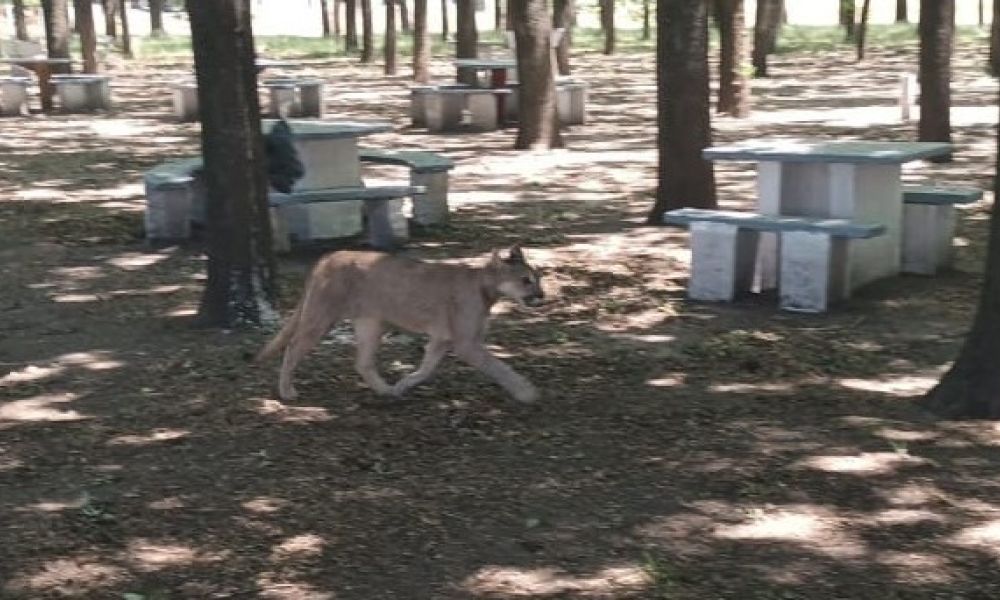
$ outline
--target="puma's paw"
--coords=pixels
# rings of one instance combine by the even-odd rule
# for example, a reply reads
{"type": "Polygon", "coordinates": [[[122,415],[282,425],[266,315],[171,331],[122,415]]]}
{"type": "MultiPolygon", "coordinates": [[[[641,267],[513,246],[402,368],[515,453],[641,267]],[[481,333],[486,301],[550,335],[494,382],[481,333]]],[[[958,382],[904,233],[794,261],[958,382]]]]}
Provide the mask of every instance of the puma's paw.
{"type": "Polygon", "coordinates": [[[289,387],[288,389],[282,390],[279,389],[279,398],[283,401],[288,402],[296,400],[298,393],[293,387],[289,387]]]}
{"type": "Polygon", "coordinates": [[[533,385],[529,384],[528,385],[514,394],[515,399],[524,403],[535,403],[539,398],[539,392],[533,385]]]}

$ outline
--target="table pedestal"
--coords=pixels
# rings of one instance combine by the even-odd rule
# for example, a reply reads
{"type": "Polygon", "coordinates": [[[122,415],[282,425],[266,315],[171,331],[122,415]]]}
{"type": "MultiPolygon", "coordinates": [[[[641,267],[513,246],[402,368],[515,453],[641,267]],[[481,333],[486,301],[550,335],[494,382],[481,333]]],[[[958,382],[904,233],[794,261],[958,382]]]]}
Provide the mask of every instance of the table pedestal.
{"type": "MultiPolygon", "coordinates": [[[[294,144],[306,173],[294,188],[299,191],[319,190],[341,187],[359,187],[363,186],[357,139],[352,137],[341,138],[295,139],[294,144]]],[[[351,236],[362,231],[363,201],[353,201],[282,206],[278,210],[288,227],[288,233],[298,240],[317,240],[351,236]]]]}

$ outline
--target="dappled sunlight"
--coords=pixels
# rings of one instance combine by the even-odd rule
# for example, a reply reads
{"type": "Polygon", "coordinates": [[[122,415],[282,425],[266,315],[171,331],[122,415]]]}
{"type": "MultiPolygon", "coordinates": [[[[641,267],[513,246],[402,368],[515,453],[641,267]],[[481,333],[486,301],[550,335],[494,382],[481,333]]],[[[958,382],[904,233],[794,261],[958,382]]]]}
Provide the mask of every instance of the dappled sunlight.
{"type": "Polygon", "coordinates": [[[200,551],[190,546],[171,542],[140,538],[129,541],[124,551],[126,560],[134,565],[142,572],[153,572],[165,569],[219,563],[231,557],[231,552],[227,551],[215,552],[200,551]]]}
{"type": "Polygon", "coordinates": [[[984,551],[992,555],[996,560],[1000,562],[1000,517],[976,525],[964,528],[947,540],[952,545],[984,551]]]}
{"type": "Polygon", "coordinates": [[[270,398],[252,398],[251,400],[254,404],[254,411],[261,415],[275,417],[285,423],[313,423],[330,421],[335,418],[328,408],[317,406],[297,406],[285,404],[278,400],[270,398]]]}
{"type": "Polygon", "coordinates": [[[93,418],[92,416],[61,406],[72,402],[79,398],[78,394],[68,392],[59,394],[42,394],[24,399],[12,400],[0,403],[0,425],[4,422],[62,422],[79,421],[93,418]]]}
{"type": "Polygon", "coordinates": [[[324,591],[311,584],[303,582],[288,581],[286,576],[280,573],[263,572],[256,579],[257,590],[256,597],[266,600],[334,600],[337,596],[332,592],[324,591]]]}
{"type": "Polygon", "coordinates": [[[282,561],[304,557],[318,556],[321,555],[326,544],[322,536],[315,534],[301,534],[287,537],[279,543],[273,546],[271,553],[271,561],[282,561]]]}
{"type": "Polygon", "coordinates": [[[492,566],[483,568],[462,583],[462,588],[471,593],[493,595],[502,595],[506,597],[523,597],[543,595],[572,594],[577,597],[634,591],[647,587],[650,583],[649,575],[639,566],[610,567],[589,575],[574,575],[557,568],[541,568],[531,569],[508,567],[492,566]]]}
{"type": "Polygon", "coordinates": [[[809,505],[787,505],[789,506],[753,510],[749,518],[742,523],[731,525],[718,525],[712,533],[715,538],[734,540],[749,540],[791,542],[818,553],[842,559],[855,559],[863,557],[866,552],[866,546],[863,540],[851,534],[844,526],[842,518],[821,507],[809,505]]]}
{"type": "Polygon", "coordinates": [[[128,575],[125,568],[110,564],[95,555],[81,555],[73,557],[48,559],[39,567],[26,572],[14,572],[8,581],[1,583],[3,589],[11,593],[42,594],[55,594],[65,596],[79,596],[101,594],[107,593],[107,589],[127,579],[128,575]]]}
{"type": "Polygon", "coordinates": [[[866,452],[858,455],[848,456],[815,456],[802,459],[795,464],[796,467],[813,469],[833,473],[840,473],[864,476],[892,474],[903,468],[932,465],[932,461],[903,452],[866,452]]]}
{"type": "Polygon", "coordinates": [[[158,429],[146,434],[125,434],[114,437],[107,442],[109,446],[145,446],[160,443],[172,442],[186,438],[190,435],[190,431],[185,429],[158,429]]]}
{"type": "Polygon", "coordinates": [[[241,503],[242,508],[254,513],[263,514],[276,513],[289,506],[290,502],[286,499],[262,496],[241,503]]]}
{"type": "Polygon", "coordinates": [[[0,389],[20,384],[31,383],[54,378],[65,373],[73,368],[82,369],[86,371],[97,372],[119,369],[125,366],[125,362],[112,358],[112,353],[108,351],[95,350],[93,351],[68,353],[54,358],[49,361],[38,361],[43,364],[29,364],[20,369],[10,371],[0,379],[0,389]]]}
{"type": "Polygon", "coordinates": [[[926,393],[939,381],[941,375],[885,374],[875,379],[843,378],[836,382],[842,387],[853,390],[886,394],[887,395],[908,398],[926,393]]]}

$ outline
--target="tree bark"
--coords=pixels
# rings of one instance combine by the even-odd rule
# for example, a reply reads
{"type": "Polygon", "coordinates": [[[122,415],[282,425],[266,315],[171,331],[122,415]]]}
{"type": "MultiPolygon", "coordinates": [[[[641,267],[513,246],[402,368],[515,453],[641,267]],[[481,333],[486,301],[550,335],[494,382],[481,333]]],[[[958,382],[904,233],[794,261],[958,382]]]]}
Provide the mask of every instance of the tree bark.
{"type": "Polygon", "coordinates": [[[515,142],[515,149],[548,149],[562,146],[556,109],[555,86],[550,44],[551,28],[550,22],[551,18],[546,0],[510,0],[508,6],[514,27],[519,87],[518,109],[519,113],[518,133],[515,142]]]}
{"type": "Polygon", "coordinates": [[[752,53],[752,64],[755,77],[768,77],[767,57],[775,51],[781,6],[777,0],[758,0],[756,8],[756,17],[754,29],[754,43],[752,53]]]}
{"type": "Polygon", "coordinates": [[[571,72],[570,57],[570,51],[572,40],[572,35],[573,15],[575,8],[573,0],[554,0],[553,9],[553,28],[563,28],[564,32],[555,52],[558,70],[559,75],[569,75],[571,72]]]}
{"type": "MultiPolygon", "coordinates": [[[[478,36],[475,19],[475,0],[458,0],[456,11],[456,33],[457,37],[456,52],[456,58],[477,58],[478,36]]],[[[460,83],[474,85],[476,75],[474,71],[468,70],[463,70],[459,78],[460,83]]]]}
{"type": "Polygon", "coordinates": [[[98,67],[96,47],[96,34],[91,0],[74,0],[75,21],[79,32],[84,65],[83,72],[91,74],[98,72],[98,67]]]}
{"type": "MultiPolygon", "coordinates": [[[[67,0],[42,0],[42,6],[45,29],[47,53],[50,58],[70,58],[70,28],[68,18],[68,11],[67,0]]],[[[57,73],[70,73],[69,65],[54,65],[51,70],[57,73]]]]}
{"type": "MultiPolygon", "coordinates": [[[[921,0],[919,28],[919,74],[920,92],[919,96],[920,116],[918,127],[918,139],[922,141],[951,142],[950,105],[951,57],[954,33],[955,0],[921,0]]],[[[951,157],[944,157],[941,161],[948,161],[951,157]]]]}
{"type": "Polygon", "coordinates": [[[845,41],[853,41],[855,36],[856,7],[855,0],[840,0],[840,23],[845,27],[845,41]]]}
{"type": "Polygon", "coordinates": [[[708,29],[707,3],[684,0],[659,0],[657,6],[657,120],[658,174],[659,184],[656,201],[647,218],[649,224],[662,224],[662,216],[668,210],[687,206],[713,208],[717,205],[712,164],[702,158],[702,150],[711,144],[711,133],[709,104],[708,29]]]}
{"type": "Polygon", "coordinates": [[[427,83],[430,79],[429,65],[431,44],[428,26],[428,7],[427,0],[414,0],[414,21],[413,44],[413,72],[414,80],[420,83],[427,83]]]}
{"type": "Polygon", "coordinates": [[[359,46],[357,32],[357,4],[358,0],[345,0],[345,52],[349,53],[358,51],[359,46]]]}
{"type": "Polygon", "coordinates": [[[1000,0],[994,0],[991,26],[990,28],[989,65],[991,74],[996,77],[1000,75],[1000,0]]]}
{"type": "Polygon", "coordinates": [[[599,0],[601,25],[604,35],[604,43],[603,54],[610,55],[614,54],[616,45],[615,20],[615,9],[614,0],[599,0]]]}
{"type": "Polygon", "coordinates": [[[122,43],[122,52],[124,57],[128,59],[134,58],[131,42],[130,30],[128,16],[128,7],[125,3],[125,0],[117,0],[119,5],[118,9],[118,13],[120,17],[122,35],[121,39],[122,43]]]}
{"type": "Polygon", "coordinates": [[[983,27],[985,24],[985,11],[984,0],[979,0],[978,7],[978,23],[979,27],[983,27]]]}
{"type": "Polygon", "coordinates": [[[505,21],[502,6],[503,8],[502,0],[495,0],[494,5],[494,11],[495,31],[501,32],[505,30],[505,21]]]}
{"type": "Polygon", "coordinates": [[[441,37],[442,41],[448,41],[449,31],[448,6],[449,0],[441,0],[441,8],[442,30],[441,37]]]}
{"type": "Polygon", "coordinates": [[[276,268],[272,250],[268,200],[268,187],[258,104],[254,45],[251,27],[250,0],[186,0],[190,20],[201,118],[201,140],[207,196],[207,234],[208,277],[199,308],[198,322],[206,326],[231,327],[244,324],[257,324],[272,321],[276,316],[272,307],[276,293],[276,268]]]}
{"type": "Polygon", "coordinates": [[[408,34],[412,32],[411,22],[410,22],[408,5],[406,0],[398,0],[401,32],[408,34]]]}
{"type": "Polygon", "coordinates": [[[150,18],[151,32],[151,37],[160,37],[165,36],[165,31],[163,23],[163,0],[149,0],[148,2],[150,18]]]}
{"type": "Polygon", "coordinates": [[[29,38],[25,15],[24,0],[13,0],[12,5],[15,29],[15,36],[18,40],[27,41],[29,38]]]}
{"type": "Polygon", "coordinates": [[[744,0],[716,0],[715,5],[720,37],[719,92],[717,112],[727,114],[739,118],[749,117],[750,89],[745,66],[747,55],[747,38],[745,30],[744,0]]]}
{"type": "Polygon", "coordinates": [[[117,20],[118,0],[102,0],[102,5],[104,10],[105,24],[105,29],[106,35],[112,38],[117,38],[117,20]]]}
{"type": "Polygon", "coordinates": [[[642,39],[647,40],[651,39],[651,0],[642,0],[642,20],[643,24],[642,29],[642,39]]]}
{"type": "Polygon", "coordinates": [[[397,50],[396,27],[396,12],[395,8],[396,0],[385,0],[386,13],[385,18],[384,59],[385,63],[383,72],[387,75],[395,75],[397,70],[397,50]]]}
{"type": "Polygon", "coordinates": [[[362,19],[362,44],[360,58],[361,63],[369,63],[374,61],[374,43],[372,5],[372,0],[360,0],[362,19]]]}
{"type": "Polygon", "coordinates": [[[342,29],[341,27],[340,8],[341,0],[332,0],[332,34],[334,38],[338,38],[341,34],[342,29]]]}
{"type": "Polygon", "coordinates": [[[908,23],[908,4],[907,0],[896,0],[895,23],[908,23]]]}
{"type": "Polygon", "coordinates": [[[864,60],[865,54],[866,35],[869,18],[870,6],[871,0],[864,0],[862,7],[860,23],[857,30],[856,41],[856,59],[859,63],[864,60]]]}
{"type": "Polygon", "coordinates": [[[329,8],[328,0],[320,0],[321,20],[323,37],[328,38],[332,36],[329,8]]]}

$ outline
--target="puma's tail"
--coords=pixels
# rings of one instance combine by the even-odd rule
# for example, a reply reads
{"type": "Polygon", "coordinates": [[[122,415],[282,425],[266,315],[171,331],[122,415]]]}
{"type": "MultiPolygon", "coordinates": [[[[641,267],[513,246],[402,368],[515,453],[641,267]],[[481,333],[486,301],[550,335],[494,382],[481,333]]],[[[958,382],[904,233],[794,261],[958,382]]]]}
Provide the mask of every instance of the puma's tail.
{"type": "Polygon", "coordinates": [[[256,356],[255,362],[259,363],[274,357],[288,345],[296,329],[301,309],[301,304],[287,320],[281,329],[266,345],[256,356]]]}

